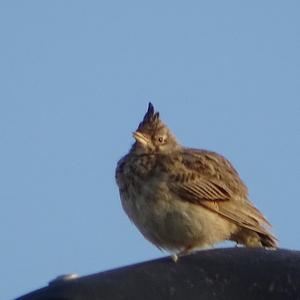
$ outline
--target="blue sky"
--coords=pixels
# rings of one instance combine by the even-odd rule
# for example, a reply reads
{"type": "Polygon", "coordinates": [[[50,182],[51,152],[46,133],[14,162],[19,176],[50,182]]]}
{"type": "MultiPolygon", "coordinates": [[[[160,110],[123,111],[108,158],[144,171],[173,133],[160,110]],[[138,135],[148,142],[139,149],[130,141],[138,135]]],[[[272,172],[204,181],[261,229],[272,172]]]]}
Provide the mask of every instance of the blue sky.
{"type": "Polygon", "coordinates": [[[83,275],[159,257],[164,255],[141,236],[122,210],[114,177],[115,166],[118,159],[127,152],[133,140],[131,135],[146,111],[148,100],[152,102],[183,145],[209,149],[223,154],[232,161],[249,187],[251,199],[264,213],[273,225],[273,231],[278,237],[282,248],[300,249],[299,203],[300,151],[300,25],[298,1],[69,1],[49,1],[1,1],[0,6],[0,155],[1,246],[0,265],[1,299],[9,299],[43,286],[57,275],[73,272],[83,275]]]}

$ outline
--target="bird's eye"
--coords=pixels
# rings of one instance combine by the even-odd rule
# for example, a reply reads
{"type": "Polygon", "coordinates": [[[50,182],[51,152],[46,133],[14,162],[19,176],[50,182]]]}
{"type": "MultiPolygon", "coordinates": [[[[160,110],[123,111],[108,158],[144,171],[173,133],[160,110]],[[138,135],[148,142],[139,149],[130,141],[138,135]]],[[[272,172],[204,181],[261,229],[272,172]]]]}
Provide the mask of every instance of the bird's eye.
{"type": "Polygon", "coordinates": [[[163,143],[165,140],[163,136],[159,136],[161,137],[158,137],[158,141],[161,143],[163,143]]]}

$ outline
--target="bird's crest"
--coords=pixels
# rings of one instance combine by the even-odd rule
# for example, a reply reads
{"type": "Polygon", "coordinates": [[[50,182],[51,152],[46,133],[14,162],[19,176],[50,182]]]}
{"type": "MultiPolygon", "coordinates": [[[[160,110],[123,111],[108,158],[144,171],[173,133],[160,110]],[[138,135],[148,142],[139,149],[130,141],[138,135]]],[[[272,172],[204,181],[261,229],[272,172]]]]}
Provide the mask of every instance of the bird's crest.
{"type": "Polygon", "coordinates": [[[157,126],[161,123],[159,116],[159,112],[155,112],[154,108],[151,102],[149,102],[148,107],[148,109],[144,117],[142,122],[139,125],[137,131],[151,133],[156,130],[157,126]]]}

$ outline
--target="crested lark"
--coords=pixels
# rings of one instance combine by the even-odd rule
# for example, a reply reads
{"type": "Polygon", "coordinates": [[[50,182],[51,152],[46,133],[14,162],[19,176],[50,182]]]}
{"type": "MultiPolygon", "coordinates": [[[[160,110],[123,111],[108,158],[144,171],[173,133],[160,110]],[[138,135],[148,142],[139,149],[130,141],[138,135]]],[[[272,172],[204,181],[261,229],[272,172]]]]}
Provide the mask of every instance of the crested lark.
{"type": "Polygon", "coordinates": [[[248,198],[247,188],[230,162],[219,154],[205,150],[187,148],[180,145],[167,127],[161,120],[158,112],[154,111],[153,105],[149,103],[148,110],[134,134],[135,142],[129,152],[118,163],[116,171],[116,179],[119,189],[123,208],[129,217],[145,237],[160,249],[167,250],[173,254],[173,259],[177,260],[177,255],[183,255],[200,248],[208,247],[225,240],[231,240],[249,247],[257,247],[276,248],[276,239],[267,229],[271,226],[259,210],[255,208],[248,198]]]}

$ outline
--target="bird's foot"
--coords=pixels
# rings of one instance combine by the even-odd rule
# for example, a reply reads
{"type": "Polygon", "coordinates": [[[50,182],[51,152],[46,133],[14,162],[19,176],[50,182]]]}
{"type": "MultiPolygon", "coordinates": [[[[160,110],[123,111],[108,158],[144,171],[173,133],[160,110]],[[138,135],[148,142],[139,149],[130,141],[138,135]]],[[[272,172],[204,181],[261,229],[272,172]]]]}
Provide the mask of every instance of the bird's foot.
{"type": "Polygon", "coordinates": [[[193,247],[189,246],[187,247],[183,250],[178,253],[174,254],[171,256],[172,260],[176,263],[178,261],[179,257],[187,255],[191,253],[192,252],[192,248],[193,247]]]}

